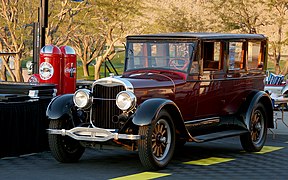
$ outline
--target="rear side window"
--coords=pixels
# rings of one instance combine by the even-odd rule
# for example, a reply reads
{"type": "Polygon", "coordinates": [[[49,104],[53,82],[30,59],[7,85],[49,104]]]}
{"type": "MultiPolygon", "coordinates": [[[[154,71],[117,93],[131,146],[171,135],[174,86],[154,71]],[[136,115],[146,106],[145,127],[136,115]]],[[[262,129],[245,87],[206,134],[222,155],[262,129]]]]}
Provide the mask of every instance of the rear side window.
{"type": "Polygon", "coordinates": [[[229,42],[229,52],[228,65],[229,63],[228,69],[231,70],[237,70],[244,69],[244,55],[245,51],[243,47],[244,47],[243,44],[244,46],[243,42],[229,42]]]}
{"type": "Polygon", "coordinates": [[[247,59],[248,63],[248,68],[249,70],[261,69],[263,68],[263,60],[261,52],[261,42],[248,42],[248,55],[247,59]]]}
{"type": "Polygon", "coordinates": [[[221,67],[222,62],[221,53],[221,43],[219,42],[204,42],[203,45],[204,45],[203,50],[203,70],[206,71],[217,71],[222,69],[222,65],[221,67]]]}

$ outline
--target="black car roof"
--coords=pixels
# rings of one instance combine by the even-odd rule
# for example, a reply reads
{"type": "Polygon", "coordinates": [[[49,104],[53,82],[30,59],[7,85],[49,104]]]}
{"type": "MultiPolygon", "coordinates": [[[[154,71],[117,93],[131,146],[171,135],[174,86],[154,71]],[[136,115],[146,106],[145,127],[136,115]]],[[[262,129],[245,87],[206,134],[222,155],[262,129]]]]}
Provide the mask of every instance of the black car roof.
{"type": "Polygon", "coordinates": [[[137,35],[133,35],[127,36],[127,40],[139,39],[158,39],[183,38],[202,39],[210,40],[215,39],[215,40],[218,39],[218,40],[223,39],[252,39],[259,40],[268,39],[262,34],[242,34],[222,33],[198,33],[186,32],[183,32],[179,33],[173,33],[153,34],[149,34],[137,35]]]}

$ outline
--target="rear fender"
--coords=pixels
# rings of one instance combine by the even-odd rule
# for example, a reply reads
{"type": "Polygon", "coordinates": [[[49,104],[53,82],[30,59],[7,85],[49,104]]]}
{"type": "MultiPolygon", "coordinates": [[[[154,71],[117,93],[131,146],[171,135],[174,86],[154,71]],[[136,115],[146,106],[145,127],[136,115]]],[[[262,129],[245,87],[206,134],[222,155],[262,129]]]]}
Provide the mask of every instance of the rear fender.
{"type": "Polygon", "coordinates": [[[267,93],[263,91],[260,91],[256,93],[251,100],[246,112],[245,117],[245,124],[248,130],[249,128],[250,130],[250,119],[255,106],[257,103],[261,103],[264,105],[267,116],[267,127],[270,128],[274,128],[273,117],[273,105],[271,99],[267,93]]]}
{"type": "Polygon", "coordinates": [[[66,94],[64,95],[58,96],[52,99],[48,106],[46,112],[46,117],[47,115],[48,119],[53,120],[62,119],[68,117],[69,119],[73,119],[73,109],[75,106],[73,100],[73,94],[66,94]]]}

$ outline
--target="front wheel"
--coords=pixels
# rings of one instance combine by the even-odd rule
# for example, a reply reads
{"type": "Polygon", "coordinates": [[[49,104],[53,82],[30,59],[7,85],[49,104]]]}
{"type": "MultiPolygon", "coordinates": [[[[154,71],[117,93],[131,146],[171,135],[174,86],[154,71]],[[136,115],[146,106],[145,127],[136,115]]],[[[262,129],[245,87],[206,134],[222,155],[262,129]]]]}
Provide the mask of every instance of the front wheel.
{"type": "MultiPolygon", "coordinates": [[[[74,162],[78,161],[81,157],[85,150],[83,146],[82,147],[78,141],[68,136],[57,135],[53,134],[49,134],[48,137],[49,145],[51,152],[55,159],[59,161],[59,162],[68,163],[74,162]]],[[[68,125],[70,124],[68,120],[51,120],[49,126],[50,129],[69,129],[72,127],[68,125]]]]}
{"type": "Polygon", "coordinates": [[[240,136],[240,138],[241,144],[244,150],[248,152],[256,152],[260,151],[263,147],[265,143],[267,132],[267,116],[265,111],[265,107],[260,103],[258,103],[254,108],[251,114],[250,118],[249,127],[250,125],[249,133],[240,136]]]}
{"type": "Polygon", "coordinates": [[[161,110],[156,119],[149,125],[139,127],[139,134],[142,138],[138,142],[138,147],[140,160],[147,169],[154,170],[160,169],[166,167],[169,162],[172,158],[174,152],[175,146],[175,131],[173,122],[171,117],[166,110],[161,110]]]}

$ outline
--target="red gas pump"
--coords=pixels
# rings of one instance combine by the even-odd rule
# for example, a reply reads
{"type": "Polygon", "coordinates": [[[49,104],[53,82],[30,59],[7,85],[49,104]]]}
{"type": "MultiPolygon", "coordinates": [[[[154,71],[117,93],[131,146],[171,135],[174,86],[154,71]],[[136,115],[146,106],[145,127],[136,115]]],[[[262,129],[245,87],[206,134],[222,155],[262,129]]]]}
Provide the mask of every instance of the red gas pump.
{"type": "Polygon", "coordinates": [[[59,48],[61,49],[63,59],[61,62],[61,70],[62,68],[61,75],[61,84],[62,94],[74,93],[76,89],[76,81],[77,75],[76,77],[77,57],[75,51],[72,47],[68,46],[63,46],[59,48]]]}
{"type": "Polygon", "coordinates": [[[55,84],[57,89],[57,95],[58,95],[62,94],[61,79],[61,67],[62,55],[61,51],[57,46],[53,45],[47,45],[43,47],[40,52],[39,69],[40,83],[44,83],[55,84]]]}

